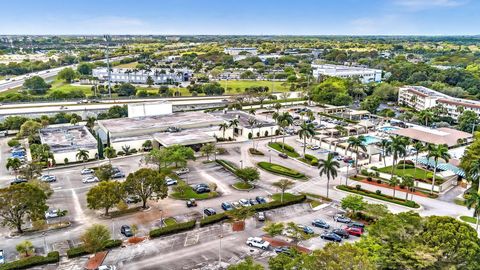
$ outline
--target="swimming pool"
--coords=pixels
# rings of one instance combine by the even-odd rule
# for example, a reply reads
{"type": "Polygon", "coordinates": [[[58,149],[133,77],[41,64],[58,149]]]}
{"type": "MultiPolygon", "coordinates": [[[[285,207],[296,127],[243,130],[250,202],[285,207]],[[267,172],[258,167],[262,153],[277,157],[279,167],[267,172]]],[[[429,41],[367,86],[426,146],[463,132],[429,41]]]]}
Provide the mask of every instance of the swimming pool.
{"type": "Polygon", "coordinates": [[[389,132],[400,129],[397,127],[389,126],[385,126],[378,129],[384,132],[389,132]]]}
{"type": "Polygon", "coordinates": [[[363,144],[368,145],[377,143],[381,141],[381,139],[377,137],[369,135],[365,135],[364,137],[365,139],[365,143],[363,144]]]}

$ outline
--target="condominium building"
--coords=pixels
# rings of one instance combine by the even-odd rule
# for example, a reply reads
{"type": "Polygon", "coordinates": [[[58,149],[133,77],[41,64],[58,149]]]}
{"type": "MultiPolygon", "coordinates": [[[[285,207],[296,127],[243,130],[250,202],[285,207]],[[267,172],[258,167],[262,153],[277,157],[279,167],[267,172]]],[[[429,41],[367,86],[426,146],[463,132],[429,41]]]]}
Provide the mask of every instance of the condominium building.
{"type": "Polygon", "coordinates": [[[417,110],[423,110],[434,107],[439,106],[443,107],[445,110],[447,115],[456,120],[464,110],[472,110],[480,116],[480,101],[469,100],[465,99],[452,97],[434,90],[421,86],[406,86],[399,88],[398,101],[400,104],[404,104],[417,110]]]}
{"type": "Polygon", "coordinates": [[[341,65],[325,64],[312,64],[313,76],[318,79],[322,76],[329,76],[343,78],[359,78],[362,83],[377,82],[381,82],[382,78],[382,70],[374,69],[359,67],[354,67],[341,65]]]}
{"type": "Polygon", "coordinates": [[[257,49],[252,47],[230,47],[224,49],[224,53],[230,55],[238,55],[243,52],[247,53],[251,55],[257,55],[258,53],[257,49]]]}
{"type": "MultiPolygon", "coordinates": [[[[182,69],[168,70],[155,68],[150,70],[139,70],[124,68],[113,68],[110,75],[111,77],[111,81],[115,83],[127,83],[146,84],[148,77],[152,77],[154,84],[177,83],[187,81],[190,79],[192,72],[186,69],[182,69]]],[[[95,68],[92,72],[93,77],[97,77],[101,81],[108,81],[108,72],[107,68],[95,68]]]]}

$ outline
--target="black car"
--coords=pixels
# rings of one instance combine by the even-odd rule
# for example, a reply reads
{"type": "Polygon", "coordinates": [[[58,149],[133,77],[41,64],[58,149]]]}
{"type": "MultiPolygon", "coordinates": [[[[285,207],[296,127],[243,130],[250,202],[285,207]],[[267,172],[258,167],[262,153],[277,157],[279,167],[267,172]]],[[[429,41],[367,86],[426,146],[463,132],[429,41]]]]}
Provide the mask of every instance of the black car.
{"type": "Polygon", "coordinates": [[[122,233],[125,237],[129,237],[133,236],[133,234],[130,226],[126,225],[122,225],[121,228],[121,235],[122,233]]]}
{"type": "Polygon", "coordinates": [[[255,198],[256,200],[259,204],[263,204],[267,203],[266,199],[264,197],[258,196],[255,198]]]}
{"type": "Polygon", "coordinates": [[[252,206],[258,204],[260,203],[256,200],[254,199],[248,199],[248,200],[251,206],[252,204],[252,206]]]}
{"type": "Polygon", "coordinates": [[[16,178],[9,183],[12,185],[20,184],[24,183],[27,183],[28,181],[27,179],[23,178],[16,178]]]}
{"type": "Polygon", "coordinates": [[[123,172],[117,172],[113,174],[112,173],[112,178],[114,179],[118,178],[122,178],[126,176],[125,175],[123,172]]]}
{"type": "Polygon", "coordinates": [[[288,157],[288,155],[284,153],[279,153],[278,156],[282,158],[287,159],[288,157]]]}
{"type": "Polygon", "coordinates": [[[215,215],[216,213],[216,211],[212,208],[208,208],[204,209],[204,214],[207,216],[215,215]]]}
{"type": "Polygon", "coordinates": [[[349,234],[346,230],[342,229],[335,229],[331,231],[336,234],[342,238],[347,239],[349,238],[349,234]]]}
{"type": "Polygon", "coordinates": [[[330,228],[330,225],[324,221],[320,219],[315,219],[317,220],[313,220],[312,223],[313,226],[321,228],[328,229],[330,228]]]}
{"type": "Polygon", "coordinates": [[[199,187],[195,189],[195,192],[198,194],[206,193],[210,192],[210,189],[207,187],[199,187]]]}
{"type": "Polygon", "coordinates": [[[342,240],[342,238],[338,235],[332,232],[323,232],[320,237],[323,239],[336,242],[341,242],[342,240]]]}
{"type": "Polygon", "coordinates": [[[186,201],[187,208],[188,207],[196,207],[197,205],[196,200],[194,199],[190,199],[186,201]]]}

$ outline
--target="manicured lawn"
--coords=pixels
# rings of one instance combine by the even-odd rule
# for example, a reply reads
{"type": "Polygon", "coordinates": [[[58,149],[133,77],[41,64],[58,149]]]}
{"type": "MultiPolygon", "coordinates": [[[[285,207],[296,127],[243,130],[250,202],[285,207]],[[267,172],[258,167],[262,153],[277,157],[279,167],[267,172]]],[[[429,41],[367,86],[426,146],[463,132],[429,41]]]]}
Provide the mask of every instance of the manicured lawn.
{"type": "Polygon", "coordinates": [[[177,224],[177,221],[173,218],[170,217],[163,220],[163,221],[166,226],[169,226],[177,224]]]}
{"type": "Polygon", "coordinates": [[[305,178],[305,175],[295,170],[285,167],[281,165],[267,162],[260,162],[256,164],[261,168],[272,173],[290,177],[297,179],[301,179],[305,178]]]}
{"type": "Polygon", "coordinates": [[[322,205],[322,203],[316,200],[311,200],[310,203],[311,207],[314,208],[318,206],[322,205]]]}
{"type": "MultiPolygon", "coordinates": [[[[171,193],[170,196],[171,197],[175,199],[185,200],[192,199],[202,200],[216,197],[220,194],[214,191],[207,193],[198,194],[194,191],[192,187],[189,186],[183,194],[176,192],[171,193]]],[[[181,180],[177,182],[180,184],[181,180]]]]}
{"type": "MultiPolygon", "coordinates": [[[[432,175],[433,173],[429,171],[422,168],[417,167],[416,171],[414,168],[408,168],[404,169],[401,167],[396,167],[398,168],[394,169],[394,174],[401,177],[404,175],[410,175],[414,177],[416,179],[429,183],[431,183],[430,179],[427,179],[428,174],[432,175]]],[[[378,171],[381,172],[385,173],[390,174],[392,166],[386,166],[388,167],[379,168],[378,171]]],[[[436,184],[442,184],[444,179],[440,177],[442,176],[437,175],[436,178],[436,184]]]]}
{"type": "MultiPolygon", "coordinates": [[[[284,199],[284,201],[293,199],[294,198],[298,197],[299,196],[289,193],[285,192],[287,193],[284,193],[283,201],[284,199]]],[[[275,201],[281,201],[281,193],[277,193],[272,195],[272,199],[275,201]]]]}
{"type": "Polygon", "coordinates": [[[477,220],[475,217],[467,216],[460,216],[460,219],[465,222],[470,223],[476,224],[477,220]]]}
{"type": "Polygon", "coordinates": [[[227,81],[223,80],[224,81],[218,81],[226,90],[225,94],[236,94],[243,93],[246,88],[254,86],[267,86],[270,92],[277,92],[288,92],[290,87],[290,83],[265,81],[245,80],[231,80],[227,81]],[[239,88],[240,92],[237,91],[237,88],[239,88]]]}
{"type": "Polygon", "coordinates": [[[237,189],[244,190],[249,190],[253,188],[254,186],[248,183],[244,182],[238,182],[232,185],[237,189]]]}
{"type": "Polygon", "coordinates": [[[354,187],[342,185],[340,185],[336,187],[341,190],[373,198],[393,203],[401,205],[412,208],[418,208],[420,207],[416,202],[409,200],[406,201],[402,199],[396,198],[393,197],[388,195],[382,194],[377,194],[374,192],[367,190],[362,189],[358,190],[354,187]]]}
{"type": "Polygon", "coordinates": [[[137,66],[138,62],[133,62],[129,63],[121,64],[114,67],[118,68],[135,68],[137,66]]]}
{"type": "Polygon", "coordinates": [[[300,156],[300,154],[296,152],[294,148],[286,144],[285,145],[282,150],[282,148],[283,144],[281,143],[270,142],[269,144],[268,142],[268,146],[280,152],[282,152],[289,156],[289,157],[296,158],[300,156]]]}

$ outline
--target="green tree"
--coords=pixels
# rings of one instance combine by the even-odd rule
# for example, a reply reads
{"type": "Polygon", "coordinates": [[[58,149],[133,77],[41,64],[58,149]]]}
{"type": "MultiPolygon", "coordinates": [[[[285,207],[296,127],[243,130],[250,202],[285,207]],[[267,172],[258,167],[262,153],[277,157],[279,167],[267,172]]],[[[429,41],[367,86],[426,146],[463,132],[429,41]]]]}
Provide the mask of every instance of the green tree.
{"type": "Polygon", "coordinates": [[[209,144],[204,144],[200,149],[201,153],[206,156],[207,160],[208,162],[209,160],[209,156],[214,153],[215,153],[216,149],[215,145],[211,143],[207,143],[209,144]]]}
{"type": "Polygon", "coordinates": [[[476,126],[479,124],[479,120],[478,116],[474,111],[470,110],[464,110],[458,118],[458,128],[463,131],[472,133],[476,130],[476,126]]]}
{"type": "Polygon", "coordinates": [[[29,184],[20,184],[18,185],[13,185],[6,188],[0,189],[0,209],[1,225],[16,229],[18,233],[23,233],[22,225],[25,224],[26,219],[34,221],[43,218],[45,211],[49,209],[46,204],[47,196],[42,190],[29,184]]]}
{"type": "Polygon", "coordinates": [[[106,226],[98,224],[94,224],[87,229],[84,234],[80,237],[83,242],[83,246],[87,252],[91,253],[95,253],[104,250],[108,241],[111,237],[110,232],[106,226]]]}
{"type": "Polygon", "coordinates": [[[38,132],[42,127],[41,123],[38,122],[33,120],[29,120],[27,121],[21,125],[19,133],[16,135],[19,137],[30,137],[38,135],[38,132]]]}
{"type": "Polygon", "coordinates": [[[390,149],[390,141],[386,139],[382,139],[380,143],[381,152],[380,155],[380,162],[383,158],[384,166],[385,168],[386,166],[386,157],[389,153],[390,149]]]}
{"type": "Polygon", "coordinates": [[[93,64],[84,62],[78,64],[77,68],[77,72],[82,75],[92,75],[93,64]]]}
{"type": "Polygon", "coordinates": [[[390,152],[392,153],[393,157],[391,172],[391,179],[393,176],[393,174],[396,167],[396,163],[399,157],[400,156],[406,153],[406,149],[404,143],[404,142],[400,136],[390,136],[390,152]]]}
{"type": "Polygon", "coordinates": [[[103,152],[108,159],[109,159],[109,163],[111,164],[111,159],[116,157],[116,150],[112,147],[106,147],[103,152]]]}
{"type": "Polygon", "coordinates": [[[282,179],[278,181],[277,181],[272,184],[272,186],[279,188],[281,191],[281,202],[283,202],[284,196],[284,194],[286,190],[291,188],[295,183],[293,181],[286,179],[282,179]]]}
{"type": "Polygon", "coordinates": [[[278,125],[281,127],[282,131],[282,152],[284,151],[285,141],[286,132],[285,129],[289,126],[293,124],[293,118],[288,112],[284,112],[278,116],[276,120],[278,125]]]}
{"type": "Polygon", "coordinates": [[[39,76],[34,76],[24,81],[23,86],[25,89],[29,90],[30,93],[36,95],[41,95],[45,94],[51,86],[52,85],[47,84],[44,79],[39,76]]]}
{"type": "Polygon", "coordinates": [[[370,96],[366,98],[361,102],[361,108],[364,110],[366,110],[373,114],[377,114],[377,110],[380,105],[380,98],[379,98],[375,96],[370,96]]]}
{"type": "Polygon", "coordinates": [[[108,164],[100,166],[95,170],[95,176],[97,176],[100,181],[108,181],[112,179],[113,174],[114,174],[112,165],[111,164],[108,164]]]}
{"type": "Polygon", "coordinates": [[[236,170],[236,175],[241,179],[247,184],[251,184],[251,183],[256,181],[260,179],[260,174],[257,168],[253,167],[244,167],[246,168],[241,168],[236,170]]]}
{"type": "Polygon", "coordinates": [[[158,166],[158,171],[161,171],[162,168],[167,166],[170,161],[170,159],[169,152],[167,148],[156,148],[151,151],[147,154],[145,158],[146,162],[150,164],[154,164],[158,166]]]}
{"type": "Polygon", "coordinates": [[[255,263],[251,257],[245,257],[247,258],[243,261],[239,263],[234,265],[230,265],[227,269],[228,270],[264,270],[264,267],[261,265],[257,263],[255,263]]]}
{"type": "Polygon", "coordinates": [[[151,87],[154,83],[154,81],[152,77],[150,76],[148,76],[146,81],[146,85],[147,83],[148,87],[151,87]]]}
{"type": "Polygon", "coordinates": [[[391,177],[391,178],[388,183],[391,188],[392,186],[393,196],[395,199],[396,187],[400,182],[398,178],[396,177],[391,177]]]}
{"type": "Polygon", "coordinates": [[[78,161],[82,161],[83,164],[85,162],[88,161],[89,157],[89,151],[84,149],[79,149],[76,154],[76,158],[78,161]]]}
{"type": "Polygon", "coordinates": [[[472,192],[474,193],[469,194],[465,201],[465,204],[469,210],[473,208],[473,216],[476,217],[476,229],[478,232],[480,220],[480,192],[472,192]]]}
{"type": "Polygon", "coordinates": [[[406,187],[406,194],[405,201],[409,200],[408,199],[409,190],[410,192],[414,187],[414,180],[413,176],[407,174],[402,177],[402,185],[406,187]]]}
{"type": "Polygon", "coordinates": [[[39,175],[41,174],[42,166],[37,162],[27,162],[26,164],[20,167],[19,171],[20,175],[21,175],[28,180],[31,180],[35,178],[39,175]]]}
{"type": "Polygon", "coordinates": [[[57,76],[58,79],[64,80],[68,83],[70,83],[75,79],[76,75],[75,71],[71,68],[65,68],[59,72],[57,76]]]}
{"type": "Polygon", "coordinates": [[[35,250],[33,245],[30,241],[26,240],[23,240],[23,241],[16,245],[16,251],[22,254],[24,254],[25,257],[29,257],[35,250]]]}
{"type": "Polygon", "coordinates": [[[366,139],[363,135],[361,135],[357,137],[349,137],[347,141],[348,145],[347,150],[349,150],[353,148],[356,154],[355,163],[355,168],[358,172],[358,161],[360,157],[359,153],[359,149],[362,149],[365,153],[367,150],[365,145],[366,139]]]}
{"type": "Polygon", "coordinates": [[[305,123],[301,124],[299,131],[298,129],[298,134],[301,140],[302,138],[303,140],[303,155],[305,158],[306,150],[306,142],[307,138],[313,137],[315,134],[315,129],[313,124],[308,124],[304,122],[305,123]]]}
{"type": "Polygon", "coordinates": [[[219,130],[222,131],[223,136],[222,137],[224,140],[225,138],[225,133],[227,129],[228,131],[229,125],[226,123],[221,123],[219,126],[219,130]]]}
{"type": "Polygon", "coordinates": [[[8,170],[13,170],[15,174],[15,177],[17,177],[18,171],[22,164],[20,160],[17,158],[9,158],[7,159],[6,168],[8,170]]]}
{"type": "Polygon", "coordinates": [[[348,195],[342,199],[341,202],[341,207],[344,209],[351,211],[354,213],[364,210],[367,204],[367,203],[363,198],[362,196],[358,195],[348,195]]]}
{"type": "Polygon", "coordinates": [[[428,126],[428,123],[434,121],[435,117],[435,114],[430,110],[423,110],[418,113],[418,117],[424,124],[425,122],[425,126],[428,126]]]}
{"type": "Polygon", "coordinates": [[[119,96],[135,96],[136,92],[136,87],[129,83],[122,83],[118,88],[117,92],[119,96]]]}
{"type": "Polygon", "coordinates": [[[168,188],[165,182],[165,176],[154,170],[146,168],[142,168],[133,173],[130,173],[124,183],[125,187],[126,193],[130,195],[136,195],[141,198],[142,202],[142,207],[146,208],[147,204],[147,200],[151,199],[152,200],[164,199],[168,193],[168,188]]]}
{"type": "Polygon", "coordinates": [[[274,237],[278,235],[281,235],[283,231],[285,226],[284,223],[280,222],[275,223],[271,222],[267,222],[267,224],[262,228],[264,232],[266,232],[269,236],[274,237]]]}
{"type": "Polygon", "coordinates": [[[420,142],[416,142],[413,144],[413,148],[415,151],[415,164],[414,175],[416,175],[417,166],[418,162],[418,157],[420,153],[421,152],[425,150],[424,144],[420,142]]]}
{"type": "Polygon", "coordinates": [[[430,148],[427,154],[427,158],[433,158],[434,160],[434,168],[432,180],[431,194],[433,194],[435,183],[437,168],[439,159],[444,160],[447,164],[451,157],[448,151],[449,151],[448,146],[446,145],[438,145],[430,147],[430,148]]]}
{"type": "Polygon", "coordinates": [[[341,245],[337,244],[329,243],[322,249],[316,250],[312,254],[304,256],[301,269],[310,270],[322,269],[331,270],[341,269],[344,270],[373,270],[378,269],[370,257],[367,251],[350,243],[346,243],[341,245]]]}
{"type": "Polygon", "coordinates": [[[327,159],[320,159],[319,162],[318,166],[319,170],[319,176],[321,177],[326,174],[327,180],[327,199],[329,195],[329,186],[330,178],[335,179],[337,176],[337,171],[340,166],[339,162],[335,160],[333,154],[329,153],[327,157],[327,159]]]}
{"type": "Polygon", "coordinates": [[[103,159],[104,157],[104,148],[103,141],[101,139],[99,134],[98,133],[96,137],[97,143],[97,151],[99,159],[103,159]]]}
{"type": "Polygon", "coordinates": [[[105,209],[105,216],[108,216],[109,210],[117,204],[122,200],[124,196],[124,192],[123,187],[121,183],[116,181],[102,181],[97,185],[93,187],[88,191],[87,196],[87,207],[96,210],[101,209],[105,209]]]}
{"type": "Polygon", "coordinates": [[[167,148],[166,147],[169,158],[169,160],[175,164],[175,167],[179,167],[179,166],[183,167],[187,165],[187,161],[190,160],[195,160],[194,152],[192,148],[180,145],[173,145],[167,148]]]}
{"type": "Polygon", "coordinates": [[[144,151],[149,151],[153,149],[153,144],[151,140],[146,140],[142,145],[144,151]]]}

